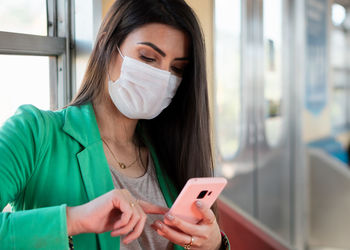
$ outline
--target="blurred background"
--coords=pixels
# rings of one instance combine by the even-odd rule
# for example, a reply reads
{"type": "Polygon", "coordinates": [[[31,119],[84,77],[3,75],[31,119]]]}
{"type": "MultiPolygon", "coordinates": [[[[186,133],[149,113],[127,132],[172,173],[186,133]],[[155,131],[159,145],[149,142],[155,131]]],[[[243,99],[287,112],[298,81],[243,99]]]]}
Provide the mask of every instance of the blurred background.
{"type": "MultiPolygon", "coordinates": [[[[348,155],[350,139],[350,0],[185,0],[196,12],[205,34],[212,123],[212,134],[215,150],[215,163],[216,175],[226,177],[229,182],[219,201],[222,228],[230,238],[232,249],[350,249],[350,176],[348,155]]],[[[0,0],[0,125],[22,104],[32,104],[42,109],[59,109],[69,102],[79,87],[101,21],[114,0],[0,0]]]]}

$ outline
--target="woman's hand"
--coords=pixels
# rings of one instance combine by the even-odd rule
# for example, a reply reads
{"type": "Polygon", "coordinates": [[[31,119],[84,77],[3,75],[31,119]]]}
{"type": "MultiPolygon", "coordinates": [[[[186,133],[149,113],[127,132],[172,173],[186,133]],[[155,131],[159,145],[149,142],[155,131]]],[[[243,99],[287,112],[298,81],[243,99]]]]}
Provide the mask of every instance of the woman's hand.
{"type": "Polygon", "coordinates": [[[139,237],[143,230],[147,218],[146,214],[165,214],[168,210],[168,208],[161,207],[141,200],[136,200],[127,189],[115,189],[85,204],[74,207],[67,207],[67,225],[68,235],[74,235],[82,233],[101,233],[111,231],[111,236],[127,235],[123,240],[123,244],[127,244],[139,237]]]}
{"type": "Polygon", "coordinates": [[[166,214],[164,222],[156,221],[152,224],[152,228],[156,230],[158,234],[166,238],[175,244],[183,246],[188,245],[192,242],[191,249],[196,249],[215,250],[220,248],[221,242],[221,233],[214,214],[210,208],[204,206],[203,203],[196,201],[196,207],[201,214],[203,215],[203,219],[199,223],[195,224],[187,222],[181,219],[170,214],[166,214]]]}

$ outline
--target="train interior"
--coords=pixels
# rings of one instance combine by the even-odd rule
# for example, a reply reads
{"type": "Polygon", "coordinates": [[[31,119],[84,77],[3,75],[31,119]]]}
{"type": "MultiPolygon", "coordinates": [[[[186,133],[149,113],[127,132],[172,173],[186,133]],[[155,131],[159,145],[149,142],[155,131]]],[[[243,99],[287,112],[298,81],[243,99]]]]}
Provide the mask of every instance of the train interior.
{"type": "MultiPolygon", "coordinates": [[[[349,156],[350,134],[350,48],[350,0],[185,0],[194,10],[202,26],[205,39],[212,131],[215,159],[215,175],[227,178],[228,184],[219,199],[220,224],[230,240],[231,249],[253,250],[276,249],[335,250],[350,249],[350,179],[349,156]]],[[[0,25],[0,125],[22,104],[29,103],[43,109],[58,109],[67,104],[78,90],[101,21],[114,0],[39,0],[35,1],[17,0],[2,0],[0,10],[0,25]]],[[[11,207],[7,206],[4,211],[10,211],[11,207]]]]}

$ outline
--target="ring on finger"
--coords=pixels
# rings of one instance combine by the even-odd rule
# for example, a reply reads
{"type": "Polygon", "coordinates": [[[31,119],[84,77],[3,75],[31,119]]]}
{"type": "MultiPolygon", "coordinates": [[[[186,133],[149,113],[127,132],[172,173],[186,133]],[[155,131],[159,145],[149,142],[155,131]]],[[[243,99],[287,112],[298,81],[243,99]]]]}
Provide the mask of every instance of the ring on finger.
{"type": "Polygon", "coordinates": [[[184,245],[184,248],[188,250],[189,248],[190,250],[194,241],[194,237],[192,236],[191,235],[191,239],[190,243],[184,245]]]}
{"type": "Polygon", "coordinates": [[[137,204],[139,204],[139,199],[136,199],[133,203],[133,201],[129,203],[131,207],[133,207],[137,204]]]}

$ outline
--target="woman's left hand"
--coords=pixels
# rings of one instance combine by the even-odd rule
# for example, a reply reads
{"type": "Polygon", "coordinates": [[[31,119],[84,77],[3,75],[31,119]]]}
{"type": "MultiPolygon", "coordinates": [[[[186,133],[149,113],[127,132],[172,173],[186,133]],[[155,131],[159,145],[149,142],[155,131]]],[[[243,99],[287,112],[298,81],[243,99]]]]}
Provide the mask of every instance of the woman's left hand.
{"type": "Polygon", "coordinates": [[[211,209],[207,207],[202,203],[197,201],[195,206],[198,211],[203,215],[203,219],[197,224],[190,223],[172,215],[168,213],[165,217],[164,222],[157,220],[152,224],[152,228],[156,230],[158,234],[166,238],[175,244],[183,246],[188,245],[192,242],[191,247],[186,249],[195,249],[216,250],[220,248],[221,242],[221,233],[214,214],[211,209]]]}

